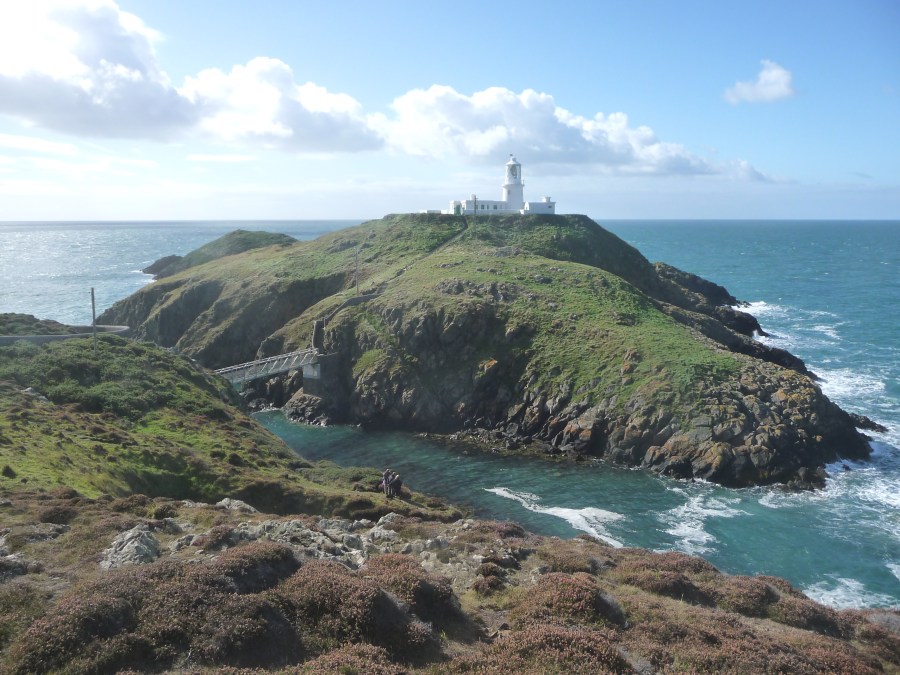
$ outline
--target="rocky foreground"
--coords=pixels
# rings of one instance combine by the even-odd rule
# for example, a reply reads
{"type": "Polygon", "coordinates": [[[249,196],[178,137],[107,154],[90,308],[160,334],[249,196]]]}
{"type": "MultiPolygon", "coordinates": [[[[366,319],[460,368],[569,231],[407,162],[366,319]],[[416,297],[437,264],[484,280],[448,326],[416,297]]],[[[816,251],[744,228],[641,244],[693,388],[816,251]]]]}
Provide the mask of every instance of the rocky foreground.
{"type": "MultiPolygon", "coordinates": [[[[301,515],[281,517],[260,513],[242,501],[225,499],[216,504],[142,496],[86,498],[64,488],[50,492],[6,491],[0,502],[0,649],[4,673],[218,672],[349,673],[544,673],[548,672],[605,673],[730,672],[759,673],[900,673],[900,614],[896,611],[834,611],[810,600],[779,578],[723,575],[706,561],[677,553],[655,554],[641,549],[614,549],[585,536],[568,541],[531,535],[515,524],[465,519],[444,523],[390,513],[375,521],[301,515]]],[[[367,489],[376,496],[375,475],[367,489]]]]}

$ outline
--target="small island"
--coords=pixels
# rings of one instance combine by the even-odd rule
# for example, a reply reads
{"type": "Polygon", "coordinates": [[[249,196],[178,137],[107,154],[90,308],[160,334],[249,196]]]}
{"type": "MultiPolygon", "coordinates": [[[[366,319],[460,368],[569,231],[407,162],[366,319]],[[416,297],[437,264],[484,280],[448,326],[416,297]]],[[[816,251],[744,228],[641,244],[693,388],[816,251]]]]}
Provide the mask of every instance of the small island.
{"type": "MultiPolygon", "coordinates": [[[[599,458],[680,478],[696,478],[733,486],[781,483],[799,487],[822,486],[825,464],[844,458],[866,458],[871,451],[855,420],[825,397],[801,359],[753,339],[763,329],[724,287],[661,263],[651,264],[641,253],[585,216],[549,214],[457,215],[424,213],[392,215],[310,241],[262,246],[192,265],[113,305],[99,320],[130,325],[138,336],[189,355],[210,368],[221,368],[311,347],[321,349],[321,375],[314,381],[293,376],[287,386],[246,390],[245,395],[281,405],[294,420],[442,433],[503,452],[521,452],[576,460],[599,458]]],[[[234,234],[214,245],[225,253],[234,234]]]]}

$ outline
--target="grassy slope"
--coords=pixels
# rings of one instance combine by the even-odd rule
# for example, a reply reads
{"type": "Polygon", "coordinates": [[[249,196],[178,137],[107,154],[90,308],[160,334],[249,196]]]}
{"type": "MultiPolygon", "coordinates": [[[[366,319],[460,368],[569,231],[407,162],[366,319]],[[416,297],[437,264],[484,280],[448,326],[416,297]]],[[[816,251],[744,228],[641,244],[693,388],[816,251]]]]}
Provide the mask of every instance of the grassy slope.
{"type": "MultiPolygon", "coordinates": [[[[639,252],[600,228],[573,217],[555,218],[479,218],[474,239],[471,231],[428,256],[406,261],[399,276],[397,264],[385,270],[377,268],[378,254],[365,258],[377,270],[366,269],[366,288],[379,287],[383,295],[365,305],[346,309],[333,321],[354,323],[357,334],[368,332],[392,347],[393,359],[380,348],[361,354],[354,366],[354,375],[404,365],[425,374],[426,367],[417,368],[415,355],[406,354],[382,316],[390,307],[402,307],[405,322],[432,311],[454,316],[485,302],[483,294],[445,294],[439,285],[450,278],[477,285],[506,284],[514,290],[513,301],[499,303],[497,311],[507,327],[527,326],[529,337],[511,342],[492,340],[483,345],[472,363],[449,363],[450,369],[469,368],[475,373],[486,361],[517,362],[524,381],[536,375],[536,386],[551,392],[564,382],[574,391],[581,390],[591,405],[614,394],[624,403],[637,390],[651,399],[688,402],[696,398],[697,382],[729,380],[738,376],[744,358],[701,340],[688,328],[659,311],[636,286],[651,289],[657,281],[652,266],[639,252]],[[623,376],[626,358],[634,370],[623,376]],[[492,255],[506,247],[507,258],[492,255]]],[[[307,344],[312,320],[340,303],[330,297],[287,325],[277,334],[278,342],[286,348],[307,344]]],[[[439,383],[445,374],[432,370],[427,375],[439,383]]]]}
{"type": "Polygon", "coordinates": [[[158,261],[147,270],[160,276],[170,276],[176,273],[208,262],[254,249],[275,246],[289,245],[297,241],[289,235],[257,231],[236,230],[221,237],[193,251],[182,257],[176,256],[158,261]]]}
{"type": "MultiPolygon", "coordinates": [[[[379,507],[353,489],[367,490],[378,475],[351,469],[343,472],[328,464],[311,465],[298,458],[283,442],[231,404],[233,394],[226,383],[187,361],[154,346],[101,336],[95,356],[89,340],[77,339],[38,347],[22,342],[0,349],[0,488],[25,485],[36,488],[71,487],[92,498],[102,493],[121,495],[136,492],[180,498],[211,500],[238,496],[269,510],[318,512],[351,510],[379,512],[379,507]],[[50,400],[21,391],[29,386],[50,400]]],[[[408,507],[414,509],[423,506],[418,502],[408,507]]]]}
{"type": "Polygon", "coordinates": [[[0,335],[14,335],[18,336],[33,335],[50,335],[71,334],[78,333],[77,329],[52,320],[40,320],[33,316],[26,314],[7,313],[0,315],[0,335]]]}
{"type": "Polygon", "coordinates": [[[464,222],[458,219],[436,217],[430,227],[421,228],[418,221],[399,216],[385,224],[368,224],[326,235],[314,241],[257,249],[196,266],[149,286],[114,306],[100,317],[100,322],[121,321],[138,329],[138,334],[166,346],[175,346],[211,367],[219,367],[252,359],[263,341],[282,326],[320,301],[327,299],[336,307],[344,298],[342,291],[352,288],[357,246],[365,275],[361,283],[370,285],[390,278],[394,271],[410,261],[420,257],[464,229],[464,222]]]}

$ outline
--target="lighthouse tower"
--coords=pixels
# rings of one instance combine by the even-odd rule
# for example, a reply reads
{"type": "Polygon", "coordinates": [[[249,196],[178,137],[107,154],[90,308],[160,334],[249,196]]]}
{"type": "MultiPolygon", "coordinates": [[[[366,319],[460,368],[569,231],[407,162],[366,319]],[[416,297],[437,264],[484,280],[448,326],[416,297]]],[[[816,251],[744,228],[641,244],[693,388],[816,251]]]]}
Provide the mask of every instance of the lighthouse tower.
{"type": "Polygon", "coordinates": [[[524,186],[521,173],[521,165],[511,153],[509,160],[505,165],[505,179],[502,188],[502,201],[506,203],[506,209],[511,210],[518,211],[524,208],[524,195],[523,190],[524,186]]]}
{"type": "Polygon", "coordinates": [[[522,214],[554,214],[556,204],[548,197],[543,197],[540,202],[525,202],[524,197],[524,183],[522,179],[522,166],[516,159],[514,155],[510,155],[505,167],[504,180],[502,187],[502,200],[479,199],[473,194],[470,199],[457,200],[451,201],[449,210],[442,212],[447,214],[464,215],[499,215],[515,213],[522,214]]]}

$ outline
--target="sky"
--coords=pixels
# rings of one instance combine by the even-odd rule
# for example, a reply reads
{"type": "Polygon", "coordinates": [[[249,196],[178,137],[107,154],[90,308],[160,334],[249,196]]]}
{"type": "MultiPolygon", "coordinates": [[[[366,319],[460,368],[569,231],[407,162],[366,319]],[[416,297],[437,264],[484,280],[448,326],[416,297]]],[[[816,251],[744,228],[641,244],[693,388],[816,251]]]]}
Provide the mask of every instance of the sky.
{"type": "Polygon", "coordinates": [[[640,0],[482,1],[322,0],[1,0],[0,5],[0,221],[378,218],[387,213],[448,208],[452,198],[500,199],[504,164],[512,153],[522,163],[526,200],[552,196],[562,213],[584,213],[596,219],[900,219],[900,3],[895,0],[805,0],[748,2],[640,0]]]}

